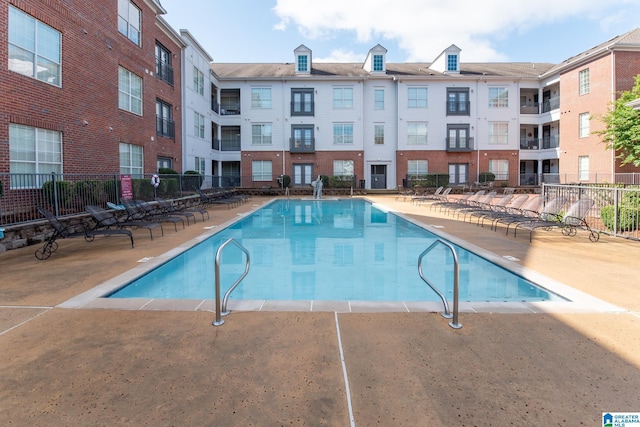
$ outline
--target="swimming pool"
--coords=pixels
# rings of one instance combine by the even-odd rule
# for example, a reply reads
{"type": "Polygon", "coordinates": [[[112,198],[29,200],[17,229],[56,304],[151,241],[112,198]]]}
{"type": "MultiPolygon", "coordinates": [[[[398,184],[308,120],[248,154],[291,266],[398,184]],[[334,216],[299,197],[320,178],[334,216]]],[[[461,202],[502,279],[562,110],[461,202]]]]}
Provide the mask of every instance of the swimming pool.
{"type": "MultiPolygon", "coordinates": [[[[329,200],[275,200],[263,207],[112,293],[109,298],[214,299],[214,261],[217,248],[232,237],[250,252],[251,266],[249,273],[231,295],[230,300],[403,301],[439,301],[438,296],[420,279],[417,266],[419,254],[439,237],[423,228],[365,200],[359,199],[329,200]]],[[[565,300],[560,297],[476,254],[456,246],[460,267],[460,301],[514,302],[565,300]]],[[[435,248],[423,262],[424,275],[450,299],[453,292],[453,257],[443,245],[435,248]]],[[[245,258],[240,250],[231,245],[225,248],[221,260],[221,287],[223,293],[244,272],[245,258]]]]}

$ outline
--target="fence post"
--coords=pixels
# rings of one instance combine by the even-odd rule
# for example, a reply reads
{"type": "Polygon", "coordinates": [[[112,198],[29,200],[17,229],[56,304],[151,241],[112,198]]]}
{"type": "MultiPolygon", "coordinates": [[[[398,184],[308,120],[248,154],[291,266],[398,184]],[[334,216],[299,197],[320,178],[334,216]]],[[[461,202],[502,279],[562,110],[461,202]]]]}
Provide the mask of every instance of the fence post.
{"type": "Polygon", "coordinates": [[[52,178],[53,201],[54,203],[54,211],[56,216],[59,216],[59,209],[58,198],[56,180],[56,176],[55,172],[51,172],[52,178]]]}

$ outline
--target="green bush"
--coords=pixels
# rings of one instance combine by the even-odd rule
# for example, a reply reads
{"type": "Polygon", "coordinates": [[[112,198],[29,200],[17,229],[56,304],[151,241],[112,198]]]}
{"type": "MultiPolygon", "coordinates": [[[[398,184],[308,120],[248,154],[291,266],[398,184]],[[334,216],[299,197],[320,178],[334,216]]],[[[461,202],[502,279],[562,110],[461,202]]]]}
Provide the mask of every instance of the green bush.
{"type": "Polygon", "coordinates": [[[330,187],[335,188],[350,188],[353,183],[353,176],[335,176],[327,177],[329,176],[322,175],[321,177],[323,184],[326,187],[328,183],[330,187]]]}
{"type": "Polygon", "coordinates": [[[288,175],[280,175],[280,177],[278,179],[279,183],[281,182],[282,187],[286,188],[290,186],[291,181],[291,177],[288,175]]]}
{"type": "Polygon", "coordinates": [[[410,176],[412,185],[414,187],[418,186],[427,188],[443,186],[447,186],[449,183],[449,174],[439,174],[435,173],[433,174],[418,175],[414,175],[410,176]]]}
{"type": "Polygon", "coordinates": [[[179,173],[173,169],[169,168],[159,168],[158,171],[158,175],[178,175],[179,173]]]}
{"type": "Polygon", "coordinates": [[[51,207],[56,205],[56,195],[57,197],[57,204],[59,208],[70,208],[72,205],[74,192],[73,191],[73,182],[60,180],[55,182],[55,192],[54,189],[53,181],[47,181],[43,184],[42,188],[45,198],[51,207]]]}
{"type": "Polygon", "coordinates": [[[75,196],[75,199],[79,202],[80,206],[91,205],[96,205],[100,204],[100,199],[103,186],[101,182],[97,180],[82,180],[76,182],[73,187],[73,191],[75,196]]]}
{"type": "Polygon", "coordinates": [[[479,182],[483,183],[486,182],[490,182],[495,181],[495,174],[494,174],[490,172],[483,172],[479,174],[479,182]]]}
{"type": "MultiPolygon", "coordinates": [[[[638,229],[638,220],[640,213],[640,208],[621,205],[618,209],[617,214],[617,231],[633,231],[638,229]]],[[[603,224],[609,229],[613,231],[616,221],[616,215],[614,206],[611,205],[602,207],[600,213],[603,224]]]]}
{"type": "Polygon", "coordinates": [[[182,191],[190,191],[194,192],[198,190],[201,186],[204,178],[198,171],[189,170],[184,172],[182,179],[182,191]]]}

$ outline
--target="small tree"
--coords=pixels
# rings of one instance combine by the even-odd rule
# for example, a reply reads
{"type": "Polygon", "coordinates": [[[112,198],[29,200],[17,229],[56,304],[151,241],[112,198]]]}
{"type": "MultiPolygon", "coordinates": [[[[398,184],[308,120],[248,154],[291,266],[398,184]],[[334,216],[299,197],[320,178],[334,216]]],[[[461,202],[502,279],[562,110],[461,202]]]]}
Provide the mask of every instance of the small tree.
{"type": "Polygon", "coordinates": [[[629,164],[636,166],[640,166],[640,113],[626,104],[632,101],[640,98],[640,75],[635,76],[635,83],[632,90],[622,92],[618,98],[612,105],[610,111],[601,118],[606,126],[604,130],[593,132],[603,137],[603,142],[607,143],[607,148],[612,149],[617,153],[617,157],[622,160],[622,165],[629,164]]]}

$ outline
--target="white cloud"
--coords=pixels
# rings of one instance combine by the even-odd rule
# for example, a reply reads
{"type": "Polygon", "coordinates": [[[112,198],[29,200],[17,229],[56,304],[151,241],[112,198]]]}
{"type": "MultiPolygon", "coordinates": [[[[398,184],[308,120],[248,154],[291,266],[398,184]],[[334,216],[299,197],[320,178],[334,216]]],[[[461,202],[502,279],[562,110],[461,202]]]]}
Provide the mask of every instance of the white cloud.
{"type": "Polygon", "coordinates": [[[341,49],[337,49],[330,52],[329,56],[323,57],[313,57],[314,62],[327,63],[360,63],[364,62],[365,56],[361,53],[355,53],[352,51],[341,49]]]}
{"type": "MultiPolygon", "coordinates": [[[[629,0],[540,0],[533,2],[506,0],[457,0],[453,1],[433,0],[369,0],[365,1],[323,0],[278,0],[273,10],[281,21],[275,28],[283,30],[293,25],[301,34],[310,39],[325,40],[352,33],[358,43],[384,44],[384,40],[394,40],[405,53],[407,61],[431,61],[449,45],[454,44],[463,49],[465,61],[499,61],[508,59],[496,49],[495,42],[522,33],[535,35],[534,31],[537,25],[577,19],[593,19],[595,25],[607,25],[606,11],[615,10],[617,5],[629,4],[629,0]]],[[[331,57],[349,56],[354,55],[345,51],[332,52],[331,57]]]]}

